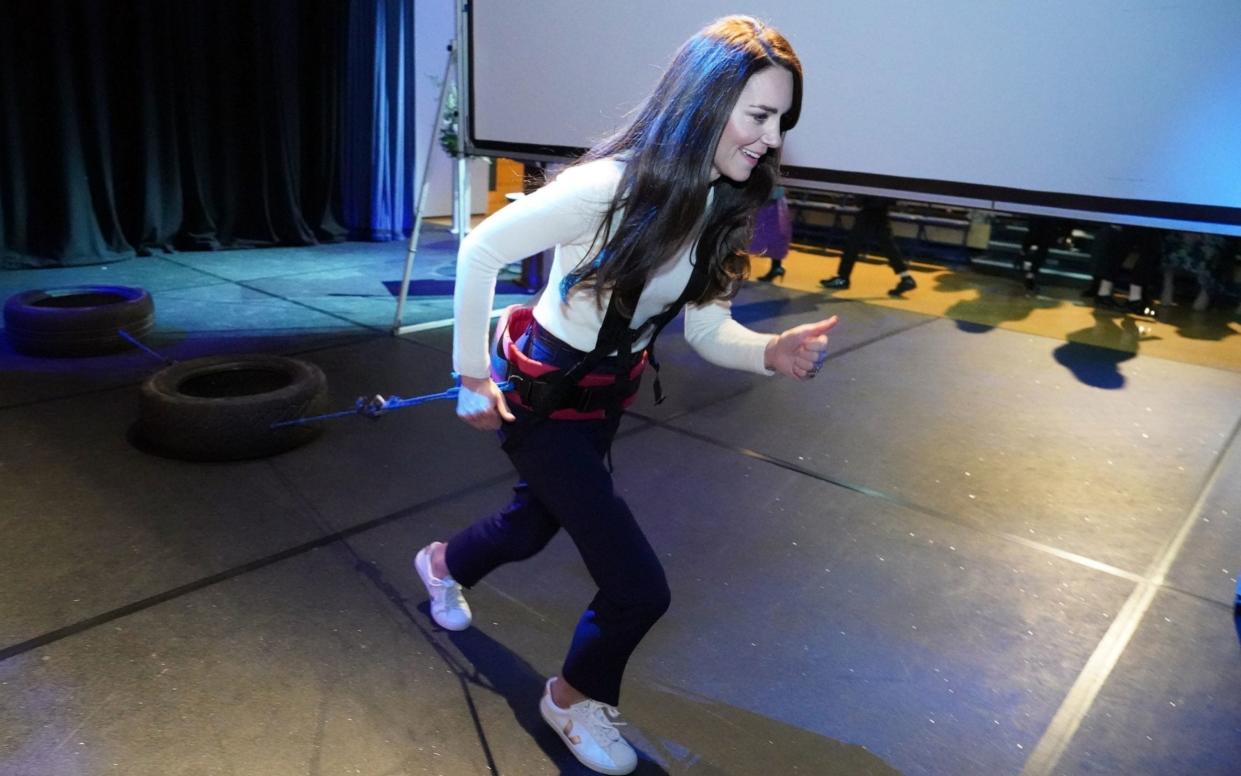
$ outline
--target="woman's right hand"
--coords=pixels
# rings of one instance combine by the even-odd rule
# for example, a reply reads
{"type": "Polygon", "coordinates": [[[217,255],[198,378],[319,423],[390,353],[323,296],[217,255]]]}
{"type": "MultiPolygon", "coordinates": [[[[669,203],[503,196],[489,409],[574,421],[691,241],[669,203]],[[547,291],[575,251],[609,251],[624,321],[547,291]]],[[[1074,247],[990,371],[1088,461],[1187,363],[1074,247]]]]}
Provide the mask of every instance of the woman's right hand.
{"type": "Polygon", "coordinates": [[[496,430],[500,428],[501,421],[512,422],[516,420],[508,407],[503,394],[495,382],[489,378],[476,378],[462,375],[461,386],[457,399],[457,415],[468,424],[480,430],[496,430]]]}

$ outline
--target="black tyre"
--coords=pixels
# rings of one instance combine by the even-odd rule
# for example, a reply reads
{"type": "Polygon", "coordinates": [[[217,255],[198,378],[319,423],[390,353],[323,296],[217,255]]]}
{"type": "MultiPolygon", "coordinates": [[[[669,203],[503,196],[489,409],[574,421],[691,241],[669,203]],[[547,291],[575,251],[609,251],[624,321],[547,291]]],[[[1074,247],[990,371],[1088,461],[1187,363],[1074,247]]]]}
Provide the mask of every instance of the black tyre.
{"type": "Polygon", "coordinates": [[[319,427],[298,425],[272,429],[274,423],[322,413],[326,398],[326,380],[319,367],[296,359],[265,355],[196,358],[164,368],[147,379],[141,388],[140,415],[136,430],[140,441],[157,453],[181,459],[200,461],[228,461],[270,456],[297,447],[315,438],[320,432],[319,427]]]}
{"type": "Polygon", "coordinates": [[[12,296],[6,301],[4,309],[5,332],[14,349],[27,355],[44,356],[85,356],[109,353],[133,347],[117,331],[123,329],[134,338],[142,338],[154,327],[154,304],[150,294],[143,289],[123,286],[90,285],[57,289],[27,291],[12,296]]]}

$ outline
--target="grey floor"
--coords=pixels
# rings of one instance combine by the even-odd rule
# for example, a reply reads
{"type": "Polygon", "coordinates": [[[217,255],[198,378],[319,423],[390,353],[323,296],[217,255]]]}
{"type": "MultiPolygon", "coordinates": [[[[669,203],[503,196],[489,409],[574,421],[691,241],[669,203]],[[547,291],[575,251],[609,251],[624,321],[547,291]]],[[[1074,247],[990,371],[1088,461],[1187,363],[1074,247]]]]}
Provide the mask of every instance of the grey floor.
{"type": "MultiPolygon", "coordinates": [[[[1241,772],[1241,655],[1233,607],[1241,548],[1241,374],[1138,356],[1129,360],[1043,338],[751,284],[736,301],[737,318],[766,331],[839,313],[831,358],[817,380],[806,384],[724,371],[697,360],[673,329],[660,342],[668,402],[654,407],[647,390],[626,420],[614,452],[617,483],[662,555],[674,593],[673,607],[633,657],[621,705],[647,774],[1235,774],[1241,772]]],[[[140,381],[161,365],[140,351],[71,361],[21,357],[0,338],[0,772],[6,775],[583,774],[535,710],[544,676],[555,671],[591,584],[569,541],[559,536],[538,560],[501,569],[470,593],[477,626],[458,635],[433,626],[410,562],[416,548],[505,503],[512,472],[490,436],[465,428],[444,401],[369,419],[335,420],[314,443],[271,458],[217,465],[154,457],[129,443],[140,381]]],[[[327,374],[332,406],[348,407],[357,395],[433,393],[449,385],[449,329],[389,336],[405,246],[352,243],[329,247],[148,257],[101,267],[0,273],[0,293],[97,282],[147,287],[157,302],[157,327],[147,344],[174,360],[225,352],[285,353],[316,363],[327,374]]],[[[451,276],[451,237],[432,228],[419,255],[419,279],[432,285],[451,276]]],[[[435,322],[451,314],[446,296],[415,296],[404,322],[435,322]]]]}

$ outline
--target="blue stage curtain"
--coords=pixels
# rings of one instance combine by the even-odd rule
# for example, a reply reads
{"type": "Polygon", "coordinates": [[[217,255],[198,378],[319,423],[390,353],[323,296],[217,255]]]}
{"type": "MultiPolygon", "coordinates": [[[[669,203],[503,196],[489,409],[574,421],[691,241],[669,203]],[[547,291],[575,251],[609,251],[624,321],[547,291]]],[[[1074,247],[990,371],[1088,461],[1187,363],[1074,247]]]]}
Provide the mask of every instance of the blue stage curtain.
{"type": "Polygon", "coordinates": [[[413,108],[415,83],[413,78],[414,28],[413,0],[355,0],[350,4],[343,130],[342,208],[344,221],[352,238],[378,241],[402,239],[412,227],[414,146],[413,108]]]}
{"type": "Polygon", "coordinates": [[[341,239],[338,178],[346,9],[338,0],[0,0],[0,268],[48,267],[108,262],[159,251],[312,244],[341,239]]]}

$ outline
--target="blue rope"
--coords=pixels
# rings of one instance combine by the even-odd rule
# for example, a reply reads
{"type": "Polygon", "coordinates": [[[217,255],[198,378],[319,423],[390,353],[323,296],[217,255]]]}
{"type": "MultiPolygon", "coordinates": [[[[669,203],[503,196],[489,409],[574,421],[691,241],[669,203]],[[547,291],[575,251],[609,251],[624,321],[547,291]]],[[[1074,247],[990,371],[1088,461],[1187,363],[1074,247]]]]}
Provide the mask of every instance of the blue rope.
{"type": "MultiPolygon", "coordinates": [[[[384,397],[378,394],[370,398],[360,397],[356,400],[352,408],[322,415],[277,422],[271,425],[272,429],[350,416],[360,415],[374,419],[389,411],[437,400],[456,398],[460,391],[460,377],[454,373],[454,386],[442,392],[407,398],[396,396],[384,397]]],[[[502,392],[511,391],[513,387],[510,381],[504,381],[497,386],[502,392]]]]}
{"type": "Polygon", "coordinates": [[[148,354],[168,365],[172,365],[176,363],[175,361],[166,357],[139,341],[122,328],[117,330],[118,335],[136,347],[144,351],[148,354]]]}

